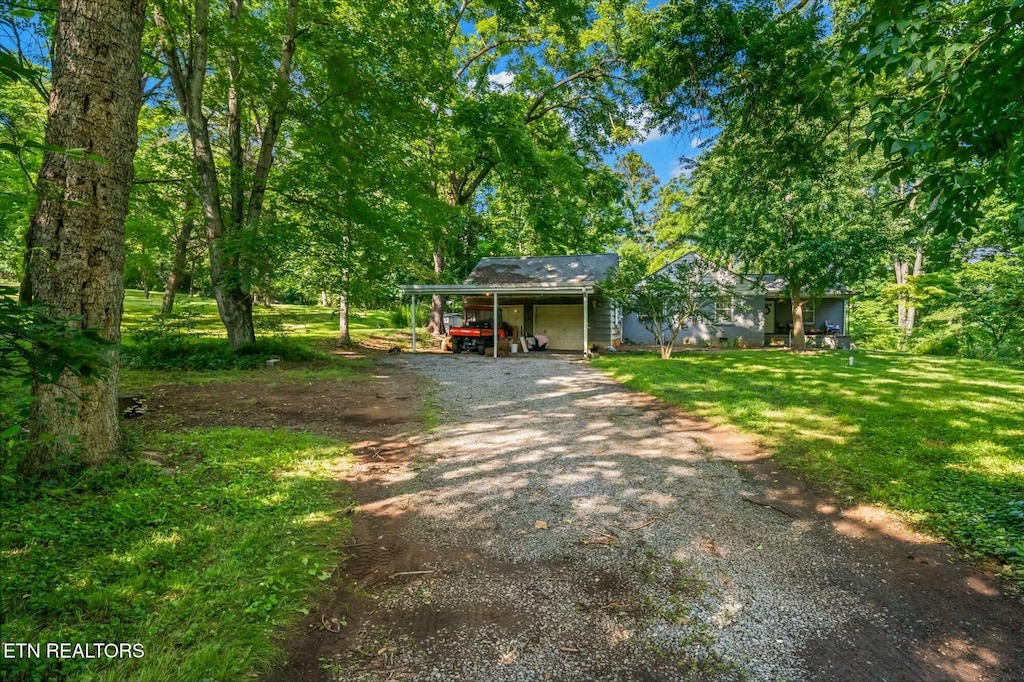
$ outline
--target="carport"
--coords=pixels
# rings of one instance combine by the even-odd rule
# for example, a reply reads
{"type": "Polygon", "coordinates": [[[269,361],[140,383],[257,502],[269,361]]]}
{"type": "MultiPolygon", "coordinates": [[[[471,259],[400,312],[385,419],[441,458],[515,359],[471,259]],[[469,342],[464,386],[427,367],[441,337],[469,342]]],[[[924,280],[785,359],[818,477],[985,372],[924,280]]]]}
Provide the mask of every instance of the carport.
{"type": "MultiPolygon", "coordinates": [[[[411,343],[413,353],[417,350],[416,317],[417,296],[486,297],[492,303],[495,321],[499,316],[500,301],[519,296],[541,299],[546,298],[553,299],[569,297],[579,297],[583,315],[583,342],[580,350],[585,353],[589,350],[589,301],[596,287],[592,284],[580,285],[567,285],[539,282],[530,284],[489,284],[407,285],[402,287],[403,292],[411,297],[410,307],[411,313],[411,343]]],[[[494,343],[493,348],[494,357],[498,356],[498,344],[494,343]]]]}

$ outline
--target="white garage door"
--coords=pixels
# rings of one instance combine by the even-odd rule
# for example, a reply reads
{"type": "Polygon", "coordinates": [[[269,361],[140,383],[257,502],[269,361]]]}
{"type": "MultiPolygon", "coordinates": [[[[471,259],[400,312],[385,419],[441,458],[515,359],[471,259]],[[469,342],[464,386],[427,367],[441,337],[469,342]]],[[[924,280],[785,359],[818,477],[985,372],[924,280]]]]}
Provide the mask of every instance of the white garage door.
{"type": "Polygon", "coordinates": [[[549,339],[548,349],[582,351],[584,345],[583,322],[583,309],[581,305],[538,305],[534,307],[534,332],[547,335],[549,339]]]}

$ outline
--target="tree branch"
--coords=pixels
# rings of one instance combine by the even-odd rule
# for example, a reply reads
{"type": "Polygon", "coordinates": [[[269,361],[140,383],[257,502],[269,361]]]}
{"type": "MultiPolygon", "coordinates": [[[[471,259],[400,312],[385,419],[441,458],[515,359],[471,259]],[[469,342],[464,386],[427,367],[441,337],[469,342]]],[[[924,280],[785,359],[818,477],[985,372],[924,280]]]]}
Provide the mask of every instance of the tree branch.
{"type": "Polygon", "coordinates": [[[461,4],[455,16],[447,36],[447,43],[450,45],[458,31],[463,17],[469,5],[470,0],[462,0],[461,4]]]}
{"type": "Polygon", "coordinates": [[[268,122],[263,132],[257,165],[254,176],[245,223],[248,227],[254,225],[261,214],[268,178],[273,158],[273,150],[286,113],[290,86],[292,59],[296,46],[298,15],[298,0],[289,0],[287,10],[285,31],[278,70],[278,80],[271,95],[271,110],[268,122]]]}
{"type": "Polygon", "coordinates": [[[458,80],[473,63],[481,57],[494,50],[504,45],[511,44],[529,44],[528,40],[524,38],[510,38],[485,45],[472,55],[469,58],[457,71],[454,78],[458,80]]]}
{"type": "Polygon", "coordinates": [[[601,66],[589,67],[563,78],[539,94],[529,108],[524,120],[530,124],[539,117],[534,115],[540,107],[551,94],[577,80],[601,77],[609,75],[603,70],[604,62],[601,66]]]}

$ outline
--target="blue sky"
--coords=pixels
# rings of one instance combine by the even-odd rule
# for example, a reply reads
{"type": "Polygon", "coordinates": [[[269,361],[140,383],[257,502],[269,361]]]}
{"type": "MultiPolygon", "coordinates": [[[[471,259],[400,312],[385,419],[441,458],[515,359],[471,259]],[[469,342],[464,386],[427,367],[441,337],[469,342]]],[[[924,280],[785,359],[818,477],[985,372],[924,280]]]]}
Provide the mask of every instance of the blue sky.
{"type": "Polygon", "coordinates": [[[674,134],[663,134],[659,131],[653,129],[641,143],[631,145],[627,148],[637,151],[653,167],[658,178],[663,184],[682,172],[680,162],[680,157],[694,158],[698,155],[700,150],[695,147],[703,141],[699,135],[686,133],[674,134]]]}

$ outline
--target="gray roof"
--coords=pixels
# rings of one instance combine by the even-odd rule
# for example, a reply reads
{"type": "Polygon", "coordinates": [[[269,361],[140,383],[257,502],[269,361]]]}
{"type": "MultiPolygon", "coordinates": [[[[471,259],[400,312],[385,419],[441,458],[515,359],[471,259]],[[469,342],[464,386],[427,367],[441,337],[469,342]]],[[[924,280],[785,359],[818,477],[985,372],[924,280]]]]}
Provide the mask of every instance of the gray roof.
{"type": "MultiPolygon", "coordinates": [[[[669,270],[682,261],[690,261],[699,259],[723,272],[727,272],[746,280],[763,292],[770,298],[787,297],[789,293],[789,286],[786,280],[773,274],[739,273],[711,261],[706,257],[696,252],[692,251],[670,262],[656,272],[663,273],[669,270]]],[[[849,297],[859,293],[849,290],[844,284],[839,284],[825,290],[817,295],[832,297],[849,297]]]]}
{"type": "MultiPolygon", "coordinates": [[[[789,296],[788,281],[771,274],[760,277],[759,284],[765,290],[766,294],[775,294],[789,296]]],[[[844,285],[841,284],[830,288],[821,293],[821,295],[838,297],[851,296],[857,293],[847,289],[844,285]]],[[[747,275],[756,279],[757,275],[747,275]]]]}
{"type": "Polygon", "coordinates": [[[550,286],[593,286],[605,278],[618,263],[618,256],[614,254],[596,254],[592,255],[549,256],[501,258],[483,258],[465,280],[465,284],[489,285],[512,284],[550,286]]]}

